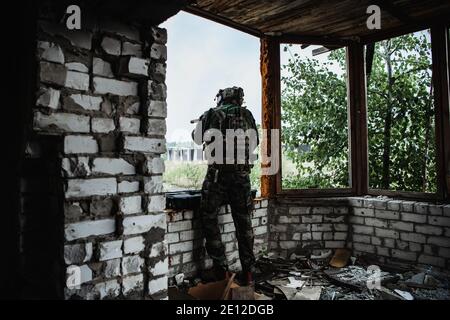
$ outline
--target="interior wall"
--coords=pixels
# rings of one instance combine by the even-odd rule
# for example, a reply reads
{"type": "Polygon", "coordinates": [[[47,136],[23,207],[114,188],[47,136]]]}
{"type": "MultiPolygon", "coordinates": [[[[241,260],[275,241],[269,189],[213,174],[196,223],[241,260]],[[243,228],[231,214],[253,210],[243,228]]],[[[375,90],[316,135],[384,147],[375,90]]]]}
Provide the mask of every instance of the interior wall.
{"type": "Polygon", "coordinates": [[[271,200],[269,204],[269,247],[271,251],[286,257],[307,246],[318,249],[328,249],[347,248],[352,250],[354,255],[368,255],[381,263],[386,263],[398,261],[420,266],[432,266],[439,269],[450,270],[450,205],[442,205],[411,201],[394,200],[387,198],[357,197],[348,198],[271,200]]]}
{"type": "MultiPolygon", "coordinates": [[[[35,173],[34,186],[37,192],[45,192],[48,180],[52,180],[51,195],[56,194],[56,206],[42,198],[38,202],[46,204],[46,210],[41,210],[23,193],[23,212],[29,213],[25,222],[33,221],[34,235],[22,238],[31,248],[22,255],[25,261],[31,261],[40,268],[52,264],[53,268],[45,271],[58,270],[53,280],[45,281],[48,287],[55,287],[55,296],[68,299],[146,298],[161,299],[167,298],[167,280],[168,262],[166,253],[162,248],[166,228],[165,201],[162,192],[162,176],[164,165],[161,156],[165,151],[165,119],[167,114],[165,77],[167,53],[166,46],[167,34],[165,29],[137,24],[126,24],[116,20],[87,18],[82,20],[82,30],[69,31],[50,7],[41,8],[37,28],[37,41],[35,50],[37,77],[35,102],[28,116],[32,123],[25,150],[34,163],[28,170],[35,173]],[[52,259],[39,253],[52,251],[52,259]],[[44,211],[47,217],[37,217],[38,213],[44,211]],[[49,225],[56,231],[48,234],[49,225]]],[[[27,292],[37,298],[43,297],[38,285],[34,285],[27,292]]],[[[39,282],[39,272],[31,274],[32,281],[39,282]]],[[[21,225],[22,234],[28,228],[21,225]]],[[[28,277],[25,271],[21,278],[28,277]]]]}

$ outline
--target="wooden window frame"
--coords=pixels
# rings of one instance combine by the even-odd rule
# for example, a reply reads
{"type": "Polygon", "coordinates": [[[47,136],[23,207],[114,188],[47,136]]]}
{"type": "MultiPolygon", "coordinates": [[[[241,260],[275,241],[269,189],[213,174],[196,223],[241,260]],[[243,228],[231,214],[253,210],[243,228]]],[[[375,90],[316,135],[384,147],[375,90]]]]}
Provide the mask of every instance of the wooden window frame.
{"type": "MultiPolygon", "coordinates": [[[[450,160],[450,122],[445,120],[449,118],[449,76],[450,72],[449,31],[447,23],[438,22],[434,24],[415,25],[390,32],[355,40],[289,36],[267,37],[261,38],[262,109],[262,129],[281,129],[281,75],[280,46],[287,43],[300,44],[340,45],[347,48],[348,95],[349,145],[349,161],[351,188],[337,189],[296,189],[282,190],[281,149],[279,155],[280,170],[275,176],[261,176],[261,192],[263,197],[288,197],[305,198],[354,196],[371,195],[375,196],[384,195],[401,199],[449,202],[450,196],[450,191],[446,183],[447,164],[450,160]],[[369,189],[368,164],[367,103],[364,45],[414,32],[431,28],[433,82],[435,87],[434,98],[436,127],[435,132],[436,141],[437,183],[438,191],[434,193],[428,193],[369,189]]],[[[270,134],[266,145],[270,146],[270,134]]],[[[279,142],[281,146],[281,133],[279,142]]]]}

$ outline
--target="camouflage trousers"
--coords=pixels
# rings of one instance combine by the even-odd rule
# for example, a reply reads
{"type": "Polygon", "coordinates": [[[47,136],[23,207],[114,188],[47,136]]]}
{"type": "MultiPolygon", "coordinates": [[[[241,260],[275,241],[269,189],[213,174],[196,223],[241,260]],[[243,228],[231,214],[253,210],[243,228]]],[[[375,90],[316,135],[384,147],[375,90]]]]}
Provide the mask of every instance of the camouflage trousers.
{"type": "Polygon", "coordinates": [[[251,217],[251,213],[253,210],[253,202],[251,194],[251,186],[248,172],[231,170],[223,171],[210,166],[208,169],[202,188],[202,195],[200,208],[200,212],[203,225],[203,231],[206,241],[206,250],[216,266],[221,266],[227,269],[228,267],[225,255],[225,249],[221,239],[221,235],[218,222],[218,215],[221,205],[230,204],[233,219],[236,231],[236,236],[238,243],[240,260],[243,270],[251,271],[255,263],[255,259],[253,250],[254,238],[251,217]]]}

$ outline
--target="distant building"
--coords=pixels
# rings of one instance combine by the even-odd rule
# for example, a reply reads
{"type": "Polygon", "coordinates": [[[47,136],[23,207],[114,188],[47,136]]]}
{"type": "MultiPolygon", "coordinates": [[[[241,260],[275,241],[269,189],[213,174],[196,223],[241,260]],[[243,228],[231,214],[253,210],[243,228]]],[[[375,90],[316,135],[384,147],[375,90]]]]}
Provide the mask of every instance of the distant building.
{"type": "Polygon", "coordinates": [[[200,162],[204,160],[204,155],[202,147],[194,147],[174,146],[167,146],[167,161],[188,162],[200,162]]]}

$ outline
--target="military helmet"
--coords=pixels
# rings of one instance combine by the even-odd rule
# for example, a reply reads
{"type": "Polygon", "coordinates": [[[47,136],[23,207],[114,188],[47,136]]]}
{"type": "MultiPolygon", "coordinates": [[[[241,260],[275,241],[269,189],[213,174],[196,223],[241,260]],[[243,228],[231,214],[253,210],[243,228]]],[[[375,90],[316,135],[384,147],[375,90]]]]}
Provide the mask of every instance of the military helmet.
{"type": "Polygon", "coordinates": [[[219,90],[218,94],[216,95],[217,105],[220,105],[226,103],[231,103],[235,102],[236,103],[240,106],[243,104],[244,92],[242,88],[238,87],[234,86],[236,87],[227,88],[219,90]]]}

